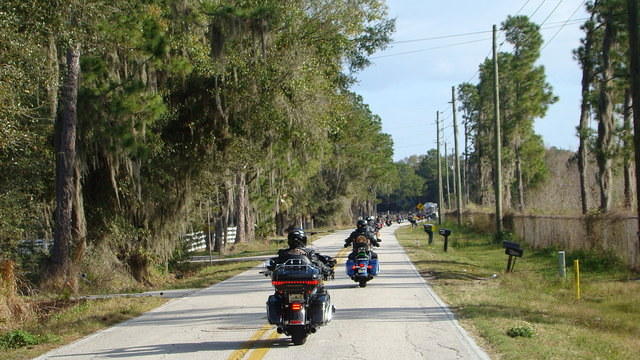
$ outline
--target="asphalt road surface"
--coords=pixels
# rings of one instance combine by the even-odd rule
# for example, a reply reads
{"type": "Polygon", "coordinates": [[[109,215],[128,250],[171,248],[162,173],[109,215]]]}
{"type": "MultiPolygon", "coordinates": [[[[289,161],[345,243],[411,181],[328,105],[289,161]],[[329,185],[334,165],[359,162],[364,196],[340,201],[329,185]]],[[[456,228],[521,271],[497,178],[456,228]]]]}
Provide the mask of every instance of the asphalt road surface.
{"type": "MultiPolygon", "coordinates": [[[[326,284],[336,310],[333,321],[310,336],[305,345],[293,346],[288,337],[276,333],[275,328],[267,324],[265,302],[273,290],[269,279],[260,274],[257,267],[216,285],[174,300],[139,317],[107,329],[45,354],[37,359],[235,359],[371,359],[490,359],[458,324],[451,313],[419,275],[392,234],[398,225],[382,229],[382,247],[377,249],[381,265],[381,274],[367,284],[367,288],[360,288],[345,275],[343,258],[336,268],[336,279],[326,284]]],[[[346,255],[341,247],[349,231],[339,231],[321,238],[314,243],[321,253],[346,255]]]]}

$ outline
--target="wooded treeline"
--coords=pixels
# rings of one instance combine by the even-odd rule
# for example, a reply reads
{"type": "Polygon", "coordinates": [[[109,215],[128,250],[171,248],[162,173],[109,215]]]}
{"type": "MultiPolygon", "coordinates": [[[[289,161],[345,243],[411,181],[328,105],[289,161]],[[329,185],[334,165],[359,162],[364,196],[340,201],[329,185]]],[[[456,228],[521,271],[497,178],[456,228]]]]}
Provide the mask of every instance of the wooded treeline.
{"type": "Polygon", "coordinates": [[[350,89],[354,73],[368,65],[367,56],[388,44],[394,25],[382,0],[261,0],[29,1],[7,0],[0,3],[0,243],[3,259],[20,260],[19,244],[26,239],[55,238],[54,246],[40,271],[43,280],[55,288],[76,287],[77,275],[87,255],[111,260],[114,267],[126,269],[137,281],[147,282],[150,266],[168,261],[179,244],[179,235],[191,228],[208,229],[205,215],[209,212],[216,237],[215,250],[222,252],[226,226],[237,225],[237,242],[247,242],[276,233],[293,224],[331,224],[352,218],[359,211],[372,211],[377,195],[389,192],[397,178],[392,162],[392,140],[381,131],[381,121],[350,89]]]}
{"type": "MultiPolygon", "coordinates": [[[[569,162],[578,164],[578,173],[563,181],[580,184],[581,207],[575,210],[584,214],[607,213],[615,209],[631,210],[636,200],[633,117],[630,70],[628,12],[625,0],[596,0],[585,2],[585,7],[590,16],[583,25],[584,37],[574,52],[575,60],[582,70],[582,102],[574,119],[556,119],[576,123],[576,135],[580,140],[579,151],[569,162]],[[599,198],[592,202],[589,185],[595,178],[599,198]],[[624,187],[614,187],[614,177],[623,178],[624,187]],[[614,198],[623,198],[619,203],[614,203],[614,198]]],[[[532,196],[538,197],[549,175],[549,164],[545,162],[545,150],[543,140],[534,130],[534,120],[544,117],[548,107],[558,100],[546,78],[544,67],[537,62],[544,44],[539,25],[533,23],[525,16],[510,16],[499,26],[505,40],[498,57],[502,143],[503,210],[522,212],[527,211],[527,197],[532,196]]],[[[457,98],[464,128],[464,147],[461,152],[463,200],[488,207],[494,204],[495,150],[494,136],[495,122],[493,89],[494,85],[493,60],[488,57],[479,67],[478,83],[462,83],[457,88],[457,98]]],[[[436,152],[431,149],[426,155],[404,160],[422,180],[424,197],[415,198],[418,202],[437,201],[436,152]]],[[[447,190],[454,179],[451,173],[448,179],[443,167],[444,208],[452,208],[447,200],[447,190]]],[[[454,163],[450,154],[444,163],[454,163]]]]}

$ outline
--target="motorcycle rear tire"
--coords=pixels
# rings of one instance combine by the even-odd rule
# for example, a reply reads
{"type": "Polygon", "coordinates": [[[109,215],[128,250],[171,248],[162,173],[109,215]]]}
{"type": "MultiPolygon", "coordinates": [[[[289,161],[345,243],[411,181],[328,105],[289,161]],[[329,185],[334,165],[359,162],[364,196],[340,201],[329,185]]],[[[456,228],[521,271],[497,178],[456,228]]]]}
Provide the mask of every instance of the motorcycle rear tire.
{"type": "Polygon", "coordinates": [[[306,341],[308,335],[304,327],[295,327],[290,330],[292,341],[295,345],[303,345],[306,341]]]}
{"type": "Polygon", "coordinates": [[[365,280],[360,280],[359,283],[359,287],[363,288],[366,287],[367,283],[367,281],[365,280]]]}

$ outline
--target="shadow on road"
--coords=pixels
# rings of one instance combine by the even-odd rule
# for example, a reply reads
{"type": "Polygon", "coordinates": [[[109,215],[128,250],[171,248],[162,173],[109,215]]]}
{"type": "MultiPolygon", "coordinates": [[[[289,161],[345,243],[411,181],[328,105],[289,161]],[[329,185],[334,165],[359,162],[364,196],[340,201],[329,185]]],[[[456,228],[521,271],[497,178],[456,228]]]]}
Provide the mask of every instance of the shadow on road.
{"type": "Polygon", "coordinates": [[[333,320],[364,320],[376,322],[428,322],[451,321],[451,316],[440,307],[409,307],[405,308],[399,307],[387,307],[385,308],[343,308],[337,309],[333,320]]]}

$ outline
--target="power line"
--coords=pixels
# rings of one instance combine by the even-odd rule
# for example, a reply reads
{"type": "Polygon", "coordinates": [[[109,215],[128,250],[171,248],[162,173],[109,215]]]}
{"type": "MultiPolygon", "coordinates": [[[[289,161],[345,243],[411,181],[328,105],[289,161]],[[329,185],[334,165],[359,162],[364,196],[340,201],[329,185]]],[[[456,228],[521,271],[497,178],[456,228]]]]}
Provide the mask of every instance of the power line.
{"type": "Polygon", "coordinates": [[[447,48],[457,46],[486,41],[491,39],[484,38],[486,39],[483,39],[469,41],[439,46],[428,48],[409,51],[386,55],[384,55],[372,57],[369,59],[377,59],[396,56],[412,54],[426,51],[447,48]]]}
{"type": "Polygon", "coordinates": [[[390,43],[392,44],[397,44],[417,42],[435,40],[466,36],[473,35],[483,34],[485,33],[489,33],[492,31],[477,31],[473,32],[463,33],[444,35],[436,36],[416,39],[404,40],[394,41],[390,43]]]}
{"type": "Polygon", "coordinates": [[[529,14],[529,18],[532,18],[544,4],[546,1],[547,0],[543,0],[540,4],[534,11],[530,16],[529,14]]]}
{"type": "Polygon", "coordinates": [[[540,25],[542,27],[546,22],[555,12],[559,7],[562,4],[563,0],[559,0],[557,4],[543,21],[540,25]]]}
{"type": "Polygon", "coordinates": [[[558,34],[562,31],[567,24],[575,14],[586,2],[586,0],[583,0],[575,10],[574,8],[574,10],[569,17],[565,22],[551,38],[542,46],[541,51],[545,49],[549,43],[555,39],[558,34]]]}
{"type": "Polygon", "coordinates": [[[526,0],[526,1],[516,13],[517,16],[526,6],[527,6],[530,1],[531,0],[526,0]]]}
{"type": "MultiPolygon", "coordinates": [[[[415,39],[401,40],[390,42],[390,44],[400,44],[417,42],[437,40],[450,38],[461,37],[489,33],[493,32],[490,30],[485,31],[477,31],[464,33],[450,34],[440,35],[431,37],[419,38],[415,39]]],[[[548,25],[562,24],[565,21],[558,21],[556,22],[550,22],[548,25]]],[[[572,21],[586,20],[587,18],[582,19],[576,19],[572,21]]],[[[544,29],[555,28],[555,26],[550,26],[544,29]]],[[[502,29],[498,31],[503,31],[502,29]]]]}
{"type": "MultiPolygon", "coordinates": [[[[443,45],[439,46],[408,51],[391,54],[371,57],[370,59],[377,59],[391,57],[406,55],[418,53],[427,51],[440,49],[470,44],[490,40],[489,38],[483,38],[485,39],[480,39],[463,42],[443,45]]],[[[561,24],[563,25],[546,26],[548,27],[541,28],[541,30],[545,30],[560,27],[567,24],[561,24]]],[[[500,46],[504,44],[505,40],[500,43],[500,46]]],[[[418,38],[412,41],[420,41],[418,38]]],[[[572,21],[579,21],[577,19],[572,21]]],[[[476,76],[474,75],[472,78],[476,76]]]]}

